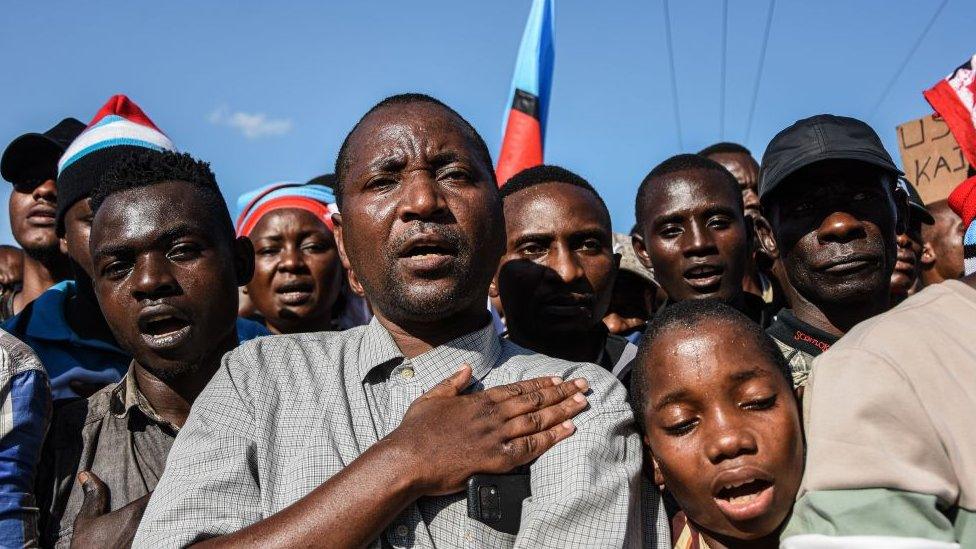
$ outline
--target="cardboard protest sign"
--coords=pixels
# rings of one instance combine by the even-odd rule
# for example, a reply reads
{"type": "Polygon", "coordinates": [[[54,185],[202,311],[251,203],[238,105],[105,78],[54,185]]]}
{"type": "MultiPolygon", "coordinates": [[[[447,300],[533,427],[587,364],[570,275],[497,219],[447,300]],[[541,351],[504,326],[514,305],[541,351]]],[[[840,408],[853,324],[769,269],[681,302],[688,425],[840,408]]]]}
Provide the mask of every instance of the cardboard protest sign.
{"type": "Polygon", "coordinates": [[[896,128],[903,169],[907,178],[916,188],[926,204],[946,198],[953,189],[966,178],[968,165],[960,148],[946,124],[938,115],[932,114],[900,125],[896,128]]]}

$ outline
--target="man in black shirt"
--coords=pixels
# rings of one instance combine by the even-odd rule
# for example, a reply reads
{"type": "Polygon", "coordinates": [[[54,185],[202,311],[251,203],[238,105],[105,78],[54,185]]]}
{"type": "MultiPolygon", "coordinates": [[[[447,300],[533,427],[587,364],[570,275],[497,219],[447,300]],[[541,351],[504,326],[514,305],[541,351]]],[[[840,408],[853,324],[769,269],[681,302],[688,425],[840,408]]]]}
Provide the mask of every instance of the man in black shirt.
{"type": "Polygon", "coordinates": [[[898,171],[876,134],[866,123],[852,118],[820,115],[799,121],[777,134],[766,148],[760,174],[759,195],[769,227],[759,227],[759,238],[776,241],[788,283],[784,289],[791,307],[781,311],[766,332],[774,338],[790,364],[796,387],[805,385],[814,358],[826,350],[856,324],[890,308],[890,280],[897,257],[896,235],[904,231],[908,200],[897,184],[898,171]]]}

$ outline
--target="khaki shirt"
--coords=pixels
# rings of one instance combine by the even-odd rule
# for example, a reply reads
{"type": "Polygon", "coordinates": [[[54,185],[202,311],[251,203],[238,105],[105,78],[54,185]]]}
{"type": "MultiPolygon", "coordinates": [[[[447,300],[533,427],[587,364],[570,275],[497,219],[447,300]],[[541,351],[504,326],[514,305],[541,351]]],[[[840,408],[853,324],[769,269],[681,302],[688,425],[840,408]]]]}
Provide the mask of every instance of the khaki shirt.
{"type": "Polygon", "coordinates": [[[37,492],[41,516],[41,539],[44,546],[66,547],[70,545],[74,520],[84,499],[84,493],[75,476],[82,471],[91,471],[105,483],[110,492],[109,510],[114,511],[154,490],[163,469],[178,428],[160,418],[139,390],[130,364],[128,372],[118,384],[104,388],[85,400],[76,400],[56,410],[41,459],[37,492]]]}
{"type": "Polygon", "coordinates": [[[890,311],[858,324],[827,352],[816,358],[803,406],[807,448],[806,470],[783,547],[810,547],[807,542],[832,547],[976,547],[976,430],[973,419],[976,401],[976,290],[962,282],[951,280],[925,288],[890,311]]]}

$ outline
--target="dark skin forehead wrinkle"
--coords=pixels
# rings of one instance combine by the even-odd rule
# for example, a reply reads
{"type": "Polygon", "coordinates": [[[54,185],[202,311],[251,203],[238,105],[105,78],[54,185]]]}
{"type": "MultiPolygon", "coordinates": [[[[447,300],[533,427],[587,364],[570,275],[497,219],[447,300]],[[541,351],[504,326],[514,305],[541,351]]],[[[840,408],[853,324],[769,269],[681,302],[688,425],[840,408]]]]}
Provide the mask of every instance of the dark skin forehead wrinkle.
{"type": "MultiPolygon", "coordinates": [[[[429,103],[390,104],[374,111],[362,120],[350,136],[345,160],[343,189],[356,179],[356,174],[350,170],[356,165],[355,153],[368,145],[363,142],[365,129],[369,129],[369,140],[390,139],[395,143],[367,163],[367,167],[387,171],[399,171],[410,157],[417,158],[428,156],[425,160],[430,165],[431,160],[445,154],[453,154],[458,159],[462,158],[456,151],[444,150],[443,138],[436,140],[436,135],[451,132],[460,132],[464,137],[466,160],[476,169],[480,163],[475,140],[462,120],[452,113],[439,106],[429,103]],[[396,109],[402,112],[403,121],[387,122],[380,126],[376,125],[375,119],[391,109],[396,109]],[[418,116],[425,119],[423,136],[419,136],[410,130],[407,120],[418,116]],[[385,164],[384,168],[375,166],[385,164]]],[[[487,171],[490,180],[491,166],[480,166],[483,172],[487,171]]]]}
{"type": "Polygon", "coordinates": [[[332,236],[326,224],[316,215],[300,208],[282,208],[265,214],[255,225],[249,236],[252,241],[266,241],[279,242],[291,237],[297,237],[300,242],[312,236],[320,235],[328,238],[332,236]],[[288,234],[295,226],[300,228],[295,234],[288,234]]]}
{"type": "MultiPolygon", "coordinates": [[[[710,350],[721,350],[727,345],[741,347],[756,347],[757,362],[729,373],[727,377],[737,386],[753,379],[775,375],[782,377],[776,365],[768,363],[765,353],[756,337],[742,326],[728,319],[713,317],[704,317],[675,323],[656,333],[651,357],[660,357],[658,347],[664,344],[668,345],[666,357],[688,356],[687,349],[692,346],[685,344],[690,340],[695,340],[693,359],[693,367],[699,380],[707,377],[709,373],[703,357],[707,356],[710,350]],[[723,332],[721,342],[716,339],[721,336],[717,332],[723,332]],[[709,336],[709,340],[701,341],[705,335],[709,336]],[[711,343],[711,349],[706,349],[707,343],[711,343]],[[758,364],[769,366],[764,368],[758,364]]],[[[679,389],[661,398],[654,404],[653,409],[658,410],[666,405],[691,397],[690,391],[679,389]]],[[[668,360],[654,360],[650,367],[652,371],[670,367],[668,360]]],[[[669,373],[668,377],[676,377],[676,373],[669,373]]],[[[651,384],[646,387],[650,393],[651,384]]]]}
{"type": "Polygon", "coordinates": [[[729,181],[724,181],[722,175],[713,170],[695,169],[697,170],[684,170],[667,174],[657,179],[646,194],[645,203],[646,220],[653,224],[658,216],[675,214],[670,212],[656,213],[655,209],[670,200],[679,201],[686,194],[692,198],[695,209],[714,207],[722,207],[737,216],[744,215],[741,192],[736,181],[734,188],[729,181]],[[678,193],[670,192],[677,186],[684,187],[684,190],[695,189],[689,193],[678,193]]]}
{"type": "Polygon", "coordinates": [[[516,237],[514,242],[516,246],[529,240],[541,240],[537,238],[526,238],[530,236],[543,237],[551,241],[556,237],[563,220],[554,215],[536,216],[527,223],[520,223],[525,216],[524,211],[541,209],[554,210],[560,208],[555,197],[562,193],[563,197],[589,202],[591,207],[587,208],[586,212],[600,211],[598,225],[580,227],[576,222],[570,232],[575,236],[597,236],[606,244],[611,237],[611,223],[608,214],[604,216],[604,209],[597,197],[587,190],[579,187],[558,182],[537,184],[509,196],[503,202],[506,229],[510,234],[520,225],[529,225],[529,233],[524,233],[516,237]]]}
{"type": "Polygon", "coordinates": [[[220,217],[213,212],[209,202],[194,199],[194,194],[185,192],[169,193],[162,186],[194,187],[188,182],[165,182],[153,185],[124,190],[107,197],[96,214],[89,245],[103,258],[106,254],[105,250],[114,249],[117,253],[126,250],[150,248],[175,237],[191,234],[201,238],[210,245],[218,244],[214,237],[223,235],[220,217]],[[145,198],[153,193],[172,194],[183,199],[167,205],[164,212],[157,201],[150,201],[145,198]],[[179,212],[183,214],[181,219],[172,216],[167,212],[179,212]],[[96,232],[101,237],[96,248],[96,232]],[[125,213],[116,215],[114,209],[125,213]],[[150,239],[148,246],[145,239],[150,239]]]}

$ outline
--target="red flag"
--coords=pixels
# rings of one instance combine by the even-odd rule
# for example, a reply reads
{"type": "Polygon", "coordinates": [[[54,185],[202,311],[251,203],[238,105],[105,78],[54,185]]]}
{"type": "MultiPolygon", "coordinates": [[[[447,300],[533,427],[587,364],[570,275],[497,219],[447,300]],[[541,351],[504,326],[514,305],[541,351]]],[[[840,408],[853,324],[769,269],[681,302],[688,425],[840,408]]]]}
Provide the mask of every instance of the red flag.
{"type": "Polygon", "coordinates": [[[957,68],[948,76],[923,94],[932,107],[945,121],[971,166],[976,166],[976,70],[976,54],[972,58],[957,68]]]}

